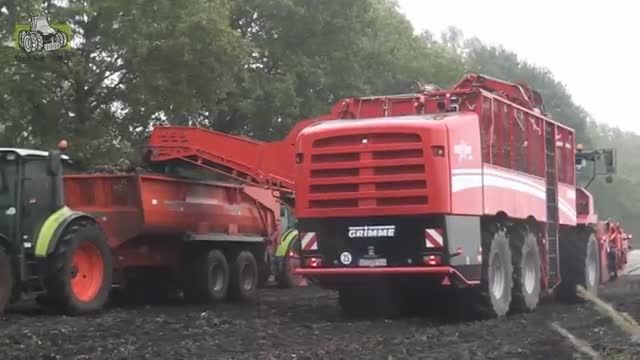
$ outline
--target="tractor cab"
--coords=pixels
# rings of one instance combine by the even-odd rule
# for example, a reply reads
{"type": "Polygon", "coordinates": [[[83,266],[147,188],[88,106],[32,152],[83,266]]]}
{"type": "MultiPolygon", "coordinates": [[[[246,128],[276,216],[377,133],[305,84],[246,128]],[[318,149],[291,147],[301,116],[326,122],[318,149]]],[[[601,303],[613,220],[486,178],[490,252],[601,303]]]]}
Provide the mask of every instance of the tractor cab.
{"type": "Polygon", "coordinates": [[[64,205],[62,171],[62,162],[70,159],[59,151],[46,152],[38,150],[11,148],[0,148],[0,239],[10,252],[17,254],[23,253],[23,249],[29,252],[36,240],[32,229],[38,229],[47,217],[64,205]]]}

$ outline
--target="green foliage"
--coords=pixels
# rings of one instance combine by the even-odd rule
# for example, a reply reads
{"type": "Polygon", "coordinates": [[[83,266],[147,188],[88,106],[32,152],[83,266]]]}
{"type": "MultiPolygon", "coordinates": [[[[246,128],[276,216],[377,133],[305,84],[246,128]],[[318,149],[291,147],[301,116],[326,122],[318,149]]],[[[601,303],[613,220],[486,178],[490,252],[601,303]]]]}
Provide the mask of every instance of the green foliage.
{"type": "Polygon", "coordinates": [[[417,83],[433,83],[445,88],[456,82],[465,72],[472,71],[512,81],[525,81],[540,91],[553,118],[576,129],[579,141],[587,146],[616,146],[619,150],[619,174],[613,187],[597,180],[593,185],[600,214],[618,219],[637,233],[633,219],[638,217],[636,188],[640,163],[634,156],[640,143],[635,135],[596,124],[582,107],[575,104],[565,87],[548,70],[521,61],[516,54],[501,47],[489,46],[452,28],[439,37],[428,32],[416,35],[408,20],[401,14],[395,1],[387,0],[190,0],[186,1],[166,0],[71,0],[63,2],[24,0],[0,0],[0,61],[4,66],[0,73],[0,144],[50,148],[61,138],[69,139],[74,155],[87,162],[104,162],[126,157],[137,161],[150,127],[161,122],[202,126],[264,139],[281,138],[296,121],[325,113],[337,99],[350,96],[411,92],[417,83]],[[68,24],[74,36],[72,48],[63,52],[28,56],[13,45],[16,22],[27,23],[29,14],[50,16],[51,22],[68,24]]]}

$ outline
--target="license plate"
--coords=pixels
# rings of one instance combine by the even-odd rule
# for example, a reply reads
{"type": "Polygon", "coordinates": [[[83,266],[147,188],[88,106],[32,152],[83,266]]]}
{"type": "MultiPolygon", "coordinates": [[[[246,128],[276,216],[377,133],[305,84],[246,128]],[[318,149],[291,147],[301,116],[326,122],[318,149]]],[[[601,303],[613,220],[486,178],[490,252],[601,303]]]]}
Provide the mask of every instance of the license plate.
{"type": "Polygon", "coordinates": [[[387,262],[386,258],[377,258],[375,259],[359,259],[359,266],[368,266],[372,267],[381,266],[386,266],[387,262]]]}

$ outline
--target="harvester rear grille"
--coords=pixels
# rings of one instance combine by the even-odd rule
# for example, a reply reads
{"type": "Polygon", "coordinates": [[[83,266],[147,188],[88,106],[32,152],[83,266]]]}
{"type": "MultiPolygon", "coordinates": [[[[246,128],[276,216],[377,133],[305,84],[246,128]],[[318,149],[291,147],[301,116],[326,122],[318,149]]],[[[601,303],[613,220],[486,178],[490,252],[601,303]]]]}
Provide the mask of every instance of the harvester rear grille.
{"type": "Polygon", "coordinates": [[[412,205],[428,205],[428,200],[424,144],[419,134],[413,133],[371,133],[367,134],[348,135],[319,139],[314,142],[310,159],[309,194],[309,206],[313,209],[375,207],[392,207],[412,205]]]}

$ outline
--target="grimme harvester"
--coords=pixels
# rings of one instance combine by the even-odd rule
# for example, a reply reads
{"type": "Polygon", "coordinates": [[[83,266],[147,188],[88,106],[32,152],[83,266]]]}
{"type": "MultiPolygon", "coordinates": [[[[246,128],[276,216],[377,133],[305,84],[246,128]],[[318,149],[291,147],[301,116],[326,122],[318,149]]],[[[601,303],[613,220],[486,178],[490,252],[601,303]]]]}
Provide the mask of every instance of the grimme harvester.
{"type": "Polygon", "coordinates": [[[302,265],[295,272],[326,288],[337,289],[343,311],[354,314],[385,304],[399,304],[423,289],[459,288],[472,290],[475,305],[490,316],[504,316],[509,310],[530,311],[536,308],[542,292],[554,292],[560,297],[575,301],[577,284],[595,293],[600,281],[605,281],[601,270],[606,263],[604,243],[596,238],[597,217],[593,197],[585,188],[576,186],[576,161],[597,164],[604,161],[607,176],[615,173],[615,154],[612,148],[590,152],[577,151],[573,129],[552,120],[545,111],[540,94],[524,84],[516,84],[470,73],[451,89],[401,95],[341,99],[327,115],[299,122],[282,142],[266,143],[197,128],[167,126],[155,128],[149,141],[151,162],[181,161],[232,176],[244,182],[269,188],[295,207],[302,265]]]}
{"type": "MultiPolygon", "coordinates": [[[[282,254],[280,261],[287,258],[290,249],[278,243],[286,228],[289,212],[283,209],[270,190],[224,181],[198,181],[192,169],[169,165],[157,166],[158,174],[77,174],[69,166],[70,158],[57,150],[51,152],[23,149],[0,148],[0,283],[0,312],[11,302],[16,302],[24,295],[35,295],[40,302],[71,314],[81,314],[96,311],[104,306],[113,285],[139,294],[142,288],[160,297],[178,288],[188,301],[213,302],[225,299],[246,300],[254,296],[256,287],[265,281],[273,272],[274,255],[282,254]]],[[[275,274],[281,279],[287,280],[287,274],[275,274]]]]}

